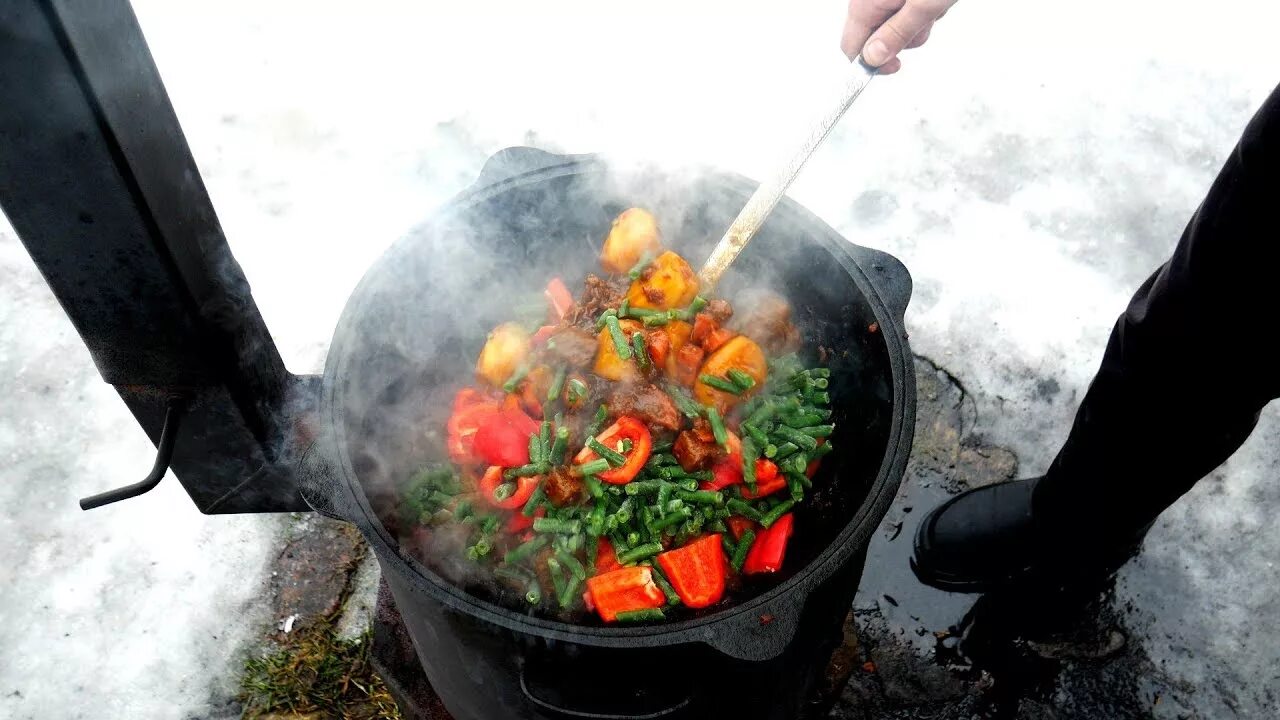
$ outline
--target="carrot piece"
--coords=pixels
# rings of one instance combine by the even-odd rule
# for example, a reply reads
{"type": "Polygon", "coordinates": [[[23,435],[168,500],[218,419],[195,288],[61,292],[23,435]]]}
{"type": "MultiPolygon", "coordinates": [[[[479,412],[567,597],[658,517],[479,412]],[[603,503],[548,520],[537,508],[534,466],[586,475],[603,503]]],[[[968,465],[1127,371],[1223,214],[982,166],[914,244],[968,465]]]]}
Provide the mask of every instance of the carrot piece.
{"type": "Polygon", "coordinates": [[[544,293],[551,307],[552,313],[557,321],[563,321],[565,317],[572,308],[574,302],[571,294],[560,277],[555,277],[548,284],[544,293]]]}

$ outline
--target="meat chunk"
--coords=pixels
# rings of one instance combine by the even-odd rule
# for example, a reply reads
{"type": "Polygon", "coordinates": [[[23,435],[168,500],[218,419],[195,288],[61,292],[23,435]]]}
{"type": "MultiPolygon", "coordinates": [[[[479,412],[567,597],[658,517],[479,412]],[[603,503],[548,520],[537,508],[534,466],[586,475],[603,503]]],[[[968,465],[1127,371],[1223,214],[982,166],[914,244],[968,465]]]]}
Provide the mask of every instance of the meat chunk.
{"type": "Polygon", "coordinates": [[[710,466],[718,454],[718,447],[713,440],[709,442],[702,439],[694,430],[680,432],[674,443],[672,451],[683,469],[688,472],[705,469],[710,466]]]}
{"type": "Polygon", "coordinates": [[[655,430],[679,430],[681,425],[681,417],[671,398],[655,385],[630,385],[622,387],[615,391],[609,401],[610,411],[616,416],[627,415],[638,418],[655,430]]]}
{"type": "Polygon", "coordinates": [[[550,339],[548,343],[548,352],[553,356],[572,366],[581,368],[589,366],[595,358],[597,342],[596,336],[575,327],[570,327],[556,332],[550,339]]]}
{"type": "Polygon", "coordinates": [[[580,478],[575,477],[565,468],[558,467],[553,469],[545,476],[545,488],[548,499],[557,506],[563,506],[579,502],[583,495],[584,485],[580,478]]]}
{"type": "Polygon", "coordinates": [[[580,300],[576,303],[568,317],[569,322],[576,325],[594,327],[595,319],[607,308],[619,306],[625,294],[625,288],[620,288],[593,274],[586,277],[583,295],[580,300]]]}
{"type": "Polygon", "coordinates": [[[784,298],[772,292],[762,291],[753,294],[746,302],[740,301],[738,306],[744,311],[739,314],[735,327],[740,332],[756,342],[769,354],[781,354],[798,349],[800,342],[800,333],[791,320],[791,307],[784,298]]]}
{"type": "Polygon", "coordinates": [[[733,315],[733,308],[728,302],[722,299],[713,299],[706,305],[705,312],[719,325],[725,325],[733,315]]]}

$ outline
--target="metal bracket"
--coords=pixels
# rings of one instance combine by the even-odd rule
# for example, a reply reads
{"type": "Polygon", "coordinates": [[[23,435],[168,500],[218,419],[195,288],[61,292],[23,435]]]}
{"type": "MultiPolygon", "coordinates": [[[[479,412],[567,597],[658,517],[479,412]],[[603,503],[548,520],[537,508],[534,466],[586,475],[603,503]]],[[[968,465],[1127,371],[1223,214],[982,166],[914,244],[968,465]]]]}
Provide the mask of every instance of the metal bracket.
{"type": "Polygon", "coordinates": [[[179,422],[187,404],[184,398],[176,397],[169,400],[162,429],[155,462],[151,471],[142,481],[81,499],[79,503],[82,510],[89,510],[144,494],[157,486],[168,470],[173,454],[179,422]]]}

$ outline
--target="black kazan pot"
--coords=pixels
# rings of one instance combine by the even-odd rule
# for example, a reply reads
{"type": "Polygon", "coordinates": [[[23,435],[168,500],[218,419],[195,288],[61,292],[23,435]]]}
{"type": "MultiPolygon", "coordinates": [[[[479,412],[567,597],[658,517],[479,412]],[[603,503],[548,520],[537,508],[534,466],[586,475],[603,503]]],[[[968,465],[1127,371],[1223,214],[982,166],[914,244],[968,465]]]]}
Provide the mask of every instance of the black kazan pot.
{"type": "Polygon", "coordinates": [[[738,176],[707,173],[677,176],[651,171],[622,172],[591,156],[561,156],[515,147],[491,157],[476,184],[395,245],[368,271],[345,307],[326,362],[319,437],[303,463],[304,496],[318,511],[358,525],[376,554],[432,685],[456,720],[519,718],[795,717],[836,645],[863,569],[867,546],[899,486],[912,440],[915,401],[912,360],[902,322],[912,283],[904,267],[892,256],[853,245],[791,200],[784,200],[716,289],[729,300],[756,287],[770,288],[788,299],[812,360],[822,351],[830,368],[836,451],[825,458],[810,497],[796,512],[796,528],[782,574],[755,594],[663,624],[629,627],[568,624],[499,606],[486,591],[466,591],[446,578],[462,560],[421,557],[398,542],[394,507],[396,490],[421,464],[445,457],[439,442],[453,392],[468,379],[488,329],[515,316],[522,298],[536,297],[550,277],[561,276],[571,288],[597,269],[600,244],[615,215],[630,206],[646,207],[658,217],[666,245],[699,264],[755,187],[738,176]]]}

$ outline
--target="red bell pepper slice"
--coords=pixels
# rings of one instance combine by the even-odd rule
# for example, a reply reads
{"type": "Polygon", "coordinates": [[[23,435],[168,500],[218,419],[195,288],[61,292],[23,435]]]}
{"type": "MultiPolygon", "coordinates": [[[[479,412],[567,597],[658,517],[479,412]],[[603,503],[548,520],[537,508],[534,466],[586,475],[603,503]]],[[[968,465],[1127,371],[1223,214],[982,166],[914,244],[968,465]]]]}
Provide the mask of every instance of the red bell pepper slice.
{"type": "MultiPolygon", "coordinates": [[[[628,483],[638,475],[650,457],[652,446],[652,437],[648,427],[641,421],[631,416],[620,416],[616,422],[597,436],[596,440],[605,446],[616,449],[622,440],[629,439],[632,444],[631,450],[625,454],[626,460],[624,464],[600,473],[597,478],[607,483],[620,485],[628,483]]],[[[585,445],[575,458],[575,464],[584,464],[598,458],[597,454],[585,445]]]]}
{"type": "Polygon", "coordinates": [[[683,603],[689,608],[703,608],[718,602],[724,594],[727,564],[722,547],[720,533],[715,533],[703,537],[677,549],[658,554],[657,561],[683,603]]]}
{"type": "Polygon", "coordinates": [[[595,564],[595,574],[602,574],[625,567],[618,562],[615,551],[611,543],[607,538],[601,537],[598,542],[595,564]]]}
{"type": "Polygon", "coordinates": [[[562,321],[572,308],[574,302],[571,294],[562,280],[557,277],[551,280],[546,287],[545,294],[557,321],[562,321]]]}
{"type": "Polygon", "coordinates": [[[748,530],[755,532],[759,526],[753,521],[741,516],[731,516],[725,520],[735,540],[741,539],[742,535],[748,530]]]}
{"type": "Polygon", "coordinates": [[[761,530],[754,541],[743,565],[743,573],[750,574],[777,572],[783,565],[787,545],[793,530],[793,513],[787,513],[780,518],[769,528],[761,530]]]}
{"type": "Polygon", "coordinates": [[[615,621],[619,612],[661,607],[666,601],[665,595],[653,582],[651,568],[643,565],[623,568],[588,578],[586,582],[588,591],[591,596],[591,604],[602,618],[607,622],[615,621]]]}
{"type": "Polygon", "coordinates": [[[543,325],[531,336],[531,345],[535,347],[543,345],[554,335],[559,326],[551,325],[543,325]]]}
{"type": "Polygon", "coordinates": [[[532,517],[527,517],[521,512],[514,512],[508,519],[505,525],[505,531],[510,534],[516,534],[525,531],[532,527],[534,519],[545,516],[545,507],[539,507],[535,512],[532,517]]]}
{"type": "Polygon", "coordinates": [[[539,431],[539,425],[517,407],[503,409],[482,419],[474,436],[474,452],[487,464],[507,468],[520,466],[529,463],[528,438],[539,431]]]}
{"type": "Polygon", "coordinates": [[[542,476],[524,477],[518,478],[515,492],[505,500],[499,501],[493,495],[494,491],[504,482],[503,475],[503,468],[498,466],[490,466],[483,475],[479,483],[479,488],[482,496],[491,505],[498,508],[511,510],[523,507],[533,493],[538,484],[542,480],[542,476]]]}
{"type": "Polygon", "coordinates": [[[747,487],[742,488],[741,493],[745,499],[755,499],[766,496],[787,488],[786,478],[781,475],[776,464],[769,460],[761,458],[756,461],[756,489],[754,493],[747,487]]]}
{"type": "Polygon", "coordinates": [[[455,463],[463,465],[480,462],[480,458],[476,455],[474,444],[475,437],[480,427],[488,423],[498,411],[499,404],[472,388],[464,388],[455,396],[453,413],[446,424],[447,434],[447,447],[451,458],[455,463]]]}
{"type": "Polygon", "coordinates": [[[728,454],[715,461],[712,466],[713,479],[700,483],[700,489],[718,491],[743,481],[742,466],[741,441],[735,433],[727,432],[727,442],[728,454]]]}

